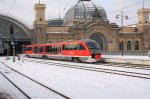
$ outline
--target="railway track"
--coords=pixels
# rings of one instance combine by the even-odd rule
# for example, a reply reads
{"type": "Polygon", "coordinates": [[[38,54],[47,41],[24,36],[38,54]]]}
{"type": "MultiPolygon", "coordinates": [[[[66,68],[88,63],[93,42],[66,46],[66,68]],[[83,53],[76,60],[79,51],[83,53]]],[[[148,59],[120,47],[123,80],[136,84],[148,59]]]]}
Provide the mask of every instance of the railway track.
{"type": "Polygon", "coordinates": [[[107,73],[112,74],[120,75],[133,77],[146,79],[150,79],[150,74],[141,73],[133,72],[125,71],[121,70],[107,69],[99,67],[90,67],[92,66],[88,67],[90,66],[85,66],[85,65],[84,63],[81,67],[81,63],[80,65],[71,65],[68,63],[63,63],[49,62],[43,62],[41,58],[41,60],[25,59],[25,61],[37,63],[46,64],[55,66],[64,67],[78,69],[90,71],[99,72],[107,73]]]}
{"type": "MultiPolygon", "coordinates": [[[[28,99],[32,99],[29,95],[20,88],[7,77],[4,73],[0,71],[0,74],[2,74],[4,78],[5,78],[17,89],[28,99]]],[[[6,96],[6,98],[7,98],[7,97],[6,96]]]]}
{"type": "MultiPolygon", "coordinates": [[[[106,63],[101,62],[97,63],[82,63],[85,64],[89,64],[100,65],[109,66],[116,67],[129,68],[137,69],[146,70],[150,70],[150,66],[146,65],[144,66],[131,64],[127,64],[115,63],[106,63]]],[[[64,61],[67,62],[72,62],[70,61],[64,61]]],[[[65,60],[61,60],[59,61],[63,61],[65,60]]],[[[47,60],[48,60],[48,59],[47,58],[47,60]]],[[[56,59],[56,61],[57,61],[57,60],[56,59]]]]}
{"type": "MultiPolygon", "coordinates": [[[[16,70],[10,67],[4,63],[0,61],[0,63],[4,65],[6,67],[18,74],[28,79],[29,80],[30,80],[35,83],[39,85],[40,86],[41,86],[47,90],[48,90],[58,95],[60,96],[58,97],[61,97],[63,99],[70,99],[70,98],[55,90],[37,81],[25,75],[20,72],[19,72],[16,70]]],[[[29,94],[24,91],[16,84],[10,79],[8,79],[10,78],[6,76],[6,74],[0,71],[1,74],[12,84],[25,96],[28,98],[26,99],[31,99],[33,98],[29,95],[27,95],[29,94]]]]}
{"type": "Polygon", "coordinates": [[[117,67],[130,68],[137,69],[146,70],[150,70],[150,66],[143,66],[137,65],[133,65],[129,64],[131,65],[127,64],[121,64],[117,63],[119,64],[115,63],[98,63],[95,65],[99,65],[110,66],[117,67]]]}

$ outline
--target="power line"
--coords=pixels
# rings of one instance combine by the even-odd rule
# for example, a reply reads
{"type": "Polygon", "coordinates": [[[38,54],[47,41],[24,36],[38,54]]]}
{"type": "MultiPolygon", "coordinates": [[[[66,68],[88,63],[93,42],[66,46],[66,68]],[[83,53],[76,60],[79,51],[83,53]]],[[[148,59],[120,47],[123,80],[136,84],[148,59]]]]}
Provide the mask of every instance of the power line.
{"type": "MultiPolygon", "coordinates": [[[[124,25],[124,27],[128,26],[135,25],[137,24],[137,20],[136,22],[133,23],[133,22],[129,24],[124,25]]],[[[134,19],[138,17],[139,16],[134,16],[132,17],[128,18],[130,19],[134,19]]],[[[121,21],[122,20],[115,20],[117,21],[113,21],[113,23],[117,23],[121,21]]],[[[127,19],[126,21],[128,21],[127,19]]]]}
{"type": "MultiPolygon", "coordinates": [[[[107,12],[107,14],[117,11],[118,11],[132,7],[137,6],[143,4],[143,1],[132,5],[131,5],[121,8],[117,9],[107,12]]],[[[150,2],[150,0],[148,1],[144,1],[144,3],[146,3],[150,2]]]]}
{"type": "Polygon", "coordinates": [[[1,6],[2,4],[1,8],[1,12],[3,12],[6,4],[5,5],[5,0],[0,0],[1,2],[1,6]]]}
{"type": "MultiPolygon", "coordinates": [[[[143,3],[143,0],[142,2],[131,5],[127,6],[123,8],[118,9],[107,12],[107,14],[109,14],[113,12],[125,9],[136,6],[140,5],[143,5],[143,3]]],[[[131,20],[136,18],[137,20],[138,16],[133,16],[131,17],[127,20],[131,20]]],[[[145,7],[145,5],[149,5],[149,3],[147,2],[150,2],[150,0],[148,1],[145,1],[144,3],[148,3],[146,4],[144,4],[145,7]]],[[[113,21],[111,22],[116,23],[122,20],[118,20],[117,21],[113,21]]],[[[142,7],[142,6],[141,6],[141,7],[142,7]]]]}
{"type": "Polygon", "coordinates": [[[8,10],[8,14],[11,12],[16,2],[16,0],[14,0],[14,1],[9,11],[8,10]]]}
{"type": "MultiPolygon", "coordinates": [[[[131,17],[127,20],[139,17],[137,16],[132,16],[134,17],[131,17]]],[[[116,20],[118,21],[112,21],[114,22],[118,22],[122,20],[116,20]]]]}

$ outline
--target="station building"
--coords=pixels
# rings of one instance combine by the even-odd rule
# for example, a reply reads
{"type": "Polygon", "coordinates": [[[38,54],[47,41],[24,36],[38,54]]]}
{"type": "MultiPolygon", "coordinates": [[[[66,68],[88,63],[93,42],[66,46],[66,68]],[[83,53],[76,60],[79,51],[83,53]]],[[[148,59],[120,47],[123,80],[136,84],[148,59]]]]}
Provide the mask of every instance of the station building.
{"type": "Polygon", "coordinates": [[[46,43],[64,41],[72,40],[85,39],[92,39],[98,42],[99,46],[100,46],[101,50],[107,51],[109,50],[113,51],[122,50],[133,50],[131,51],[140,50],[150,50],[150,24],[149,17],[150,9],[143,8],[138,10],[137,12],[138,16],[138,21],[136,25],[135,26],[121,27],[120,27],[114,23],[110,23],[106,13],[103,7],[95,4],[90,0],[79,0],[78,2],[69,9],[65,15],[64,19],[53,20],[49,20],[49,21],[45,20],[45,13],[46,5],[44,4],[35,4],[34,8],[35,12],[34,29],[34,37],[35,35],[34,43],[46,43]]]}

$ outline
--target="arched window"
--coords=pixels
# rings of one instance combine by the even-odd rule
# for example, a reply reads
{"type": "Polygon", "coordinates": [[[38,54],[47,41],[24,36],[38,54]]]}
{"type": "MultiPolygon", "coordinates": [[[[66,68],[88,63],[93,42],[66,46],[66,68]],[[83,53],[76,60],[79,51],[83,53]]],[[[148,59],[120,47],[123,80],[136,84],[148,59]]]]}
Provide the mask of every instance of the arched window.
{"type": "Polygon", "coordinates": [[[40,21],[42,21],[42,18],[40,18],[40,21]]]}
{"type": "Polygon", "coordinates": [[[139,50],[139,41],[136,41],[135,44],[135,50],[139,50]]]}
{"type": "Polygon", "coordinates": [[[131,50],[131,41],[128,41],[127,44],[127,50],[131,50]]]}
{"type": "Polygon", "coordinates": [[[148,23],[146,20],[145,23],[148,23]]]}
{"type": "Polygon", "coordinates": [[[119,42],[119,50],[124,50],[124,42],[122,41],[123,42],[119,42]]]}

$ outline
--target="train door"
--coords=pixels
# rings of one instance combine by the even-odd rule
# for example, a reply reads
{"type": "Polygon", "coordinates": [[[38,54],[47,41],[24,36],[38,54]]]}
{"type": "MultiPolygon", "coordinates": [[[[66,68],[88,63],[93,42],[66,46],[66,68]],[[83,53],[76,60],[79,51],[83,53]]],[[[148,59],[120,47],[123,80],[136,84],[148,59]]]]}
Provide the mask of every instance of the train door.
{"type": "Polygon", "coordinates": [[[57,47],[58,53],[58,55],[61,55],[61,46],[59,46],[57,47]]]}

